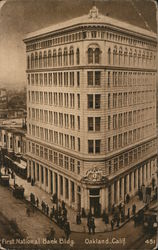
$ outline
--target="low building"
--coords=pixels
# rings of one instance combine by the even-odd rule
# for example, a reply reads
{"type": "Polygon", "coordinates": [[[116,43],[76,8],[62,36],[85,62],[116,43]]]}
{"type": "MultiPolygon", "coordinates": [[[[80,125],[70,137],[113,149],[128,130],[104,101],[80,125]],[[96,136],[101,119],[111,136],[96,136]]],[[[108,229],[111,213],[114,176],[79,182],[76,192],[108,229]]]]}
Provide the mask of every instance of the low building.
{"type": "Polygon", "coordinates": [[[26,130],[21,128],[12,128],[4,126],[0,126],[0,136],[1,156],[1,164],[11,169],[17,173],[19,175],[24,178],[28,177],[27,176],[26,174],[27,172],[27,168],[26,149],[26,130]]]}

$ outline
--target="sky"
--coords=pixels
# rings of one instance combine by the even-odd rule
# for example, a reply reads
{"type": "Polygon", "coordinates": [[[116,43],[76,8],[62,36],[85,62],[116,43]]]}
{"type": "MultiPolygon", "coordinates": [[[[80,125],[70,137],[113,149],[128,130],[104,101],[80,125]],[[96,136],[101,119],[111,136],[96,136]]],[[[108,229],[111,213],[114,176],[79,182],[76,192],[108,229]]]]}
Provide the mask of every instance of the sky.
{"type": "Polygon", "coordinates": [[[95,0],[97,1],[89,0],[0,0],[0,87],[4,87],[12,89],[21,88],[25,87],[26,76],[25,72],[26,66],[26,62],[25,45],[23,41],[25,34],[75,17],[88,14],[94,3],[99,10],[99,13],[107,15],[107,14],[111,17],[151,30],[156,32],[156,7],[153,0],[95,0]]]}

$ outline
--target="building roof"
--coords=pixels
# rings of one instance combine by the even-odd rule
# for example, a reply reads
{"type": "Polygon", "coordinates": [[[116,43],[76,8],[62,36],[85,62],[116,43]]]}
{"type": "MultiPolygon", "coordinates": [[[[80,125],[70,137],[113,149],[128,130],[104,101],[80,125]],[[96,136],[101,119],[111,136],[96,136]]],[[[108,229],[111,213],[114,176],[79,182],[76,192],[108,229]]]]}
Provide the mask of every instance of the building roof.
{"type": "Polygon", "coordinates": [[[61,31],[67,28],[69,28],[74,27],[79,25],[94,24],[94,25],[99,24],[107,25],[107,26],[112,28],[116,27],[122,30],[126,30],[128,32],[132,32],[154,38],[156,38],[156,34],[153,32],[146,29],[141,28],[130,24],[126,22],[121,21],[117,19],[112,18],[108,16],[103,15],[98,13],[98,9],[94,6],[90,11],[88,15],[85,15],[60,23],[41,29],[34,32],[28,33],[25,37],[24,41],[27,42],[27,38],[29,41],[29,38],[35,38],[44,34],[47,35],[51,34],[53,32],[57,31],[61,31]]]}

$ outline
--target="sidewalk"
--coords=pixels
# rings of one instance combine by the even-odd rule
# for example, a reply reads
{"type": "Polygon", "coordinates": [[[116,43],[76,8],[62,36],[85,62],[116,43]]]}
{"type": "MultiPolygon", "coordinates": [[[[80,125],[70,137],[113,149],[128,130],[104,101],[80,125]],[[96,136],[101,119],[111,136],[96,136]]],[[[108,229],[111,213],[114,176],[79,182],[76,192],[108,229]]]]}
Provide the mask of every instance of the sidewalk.
{"type": "MultiPolygon", "coordinates": [[[[50,209],[49,212],[53,206],[53,204],[51,200],[51,194],[49,194],[44,191],[35,185],[33,186],[25,180],[22,179],[16,175],[15,180],[16,184],[21,185],[24,187],[25,191],[24,195],[26,200],[30,201],[30,193],[34,194],[36,199],[38,196],[39,202],[39,209],[42,210],[41,205],[42,200],[46,203],[47,203],[50,209]]],[[[79,225],[76,224],[76,212],[72,209],[65,206],[69,209],[67,209],[68,213],[67,216],[68,220],[70,223],[70,227],[72,232],[88,232],[87,222],[87,218],[83,218],[81,219],[82,223],[79,225]]],[[[136,213],[143,208],[146,204],[142,201],[139,200],[138,196],[134,196],[136,197],[131,198],[128,204],[125,205],[125,214],[126,216],[128,212],[128,208],[130,208],[130,215],[132,212],[132,206],[135,202],[136,206],[136,213]]],[[[95,232],[107,232],[111,231],[111,225],[110,223],[112,219],[112,215],[110,215],[109,218],[109,224],[107,225],[103,222],[102,218],[95,218],[95,222],[96,228],[95,232]]],[[[119,228],[115,226],[114,225],[114,230],[118,229],[128,222],[132,217],[132,214],[131,216],[128,220],[127,218],[122,224],[120,221],[120,225],[119,228]]],[[[14,182],[14,180],[10,178],[10,185],[13,186],[14,182]]]]}

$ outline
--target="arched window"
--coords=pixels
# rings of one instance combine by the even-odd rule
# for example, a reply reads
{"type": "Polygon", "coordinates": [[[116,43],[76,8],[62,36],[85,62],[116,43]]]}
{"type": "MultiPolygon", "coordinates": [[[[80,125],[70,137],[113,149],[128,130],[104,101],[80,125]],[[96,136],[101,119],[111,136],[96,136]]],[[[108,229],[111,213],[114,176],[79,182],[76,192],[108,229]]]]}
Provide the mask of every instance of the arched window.
{"type": "Polygon", "coordinates": [[[109,47],[108,52],[108,63],[110,66],[111,62],[111,49],[109,47]]]}
{"type": "Polygon", "coordinates": [[[146,65],[150,64],[149,63],[149,52],[147,52],[146,57],[146,65]]]}
{"type": "Polygon", "coordinates": [[[48,67],[51,67],[52,65],[52,57],[51,50],[49,50],[48,53],[48,67]]]}
{"type": "Polygon", "coordinates": [[[116,47],[113,51],[113,65],[117,64],[117,52],[116,47]]]}
{"type": "Polygon", "coordinates": [[[70,65],[74,65],[74,52],[73,47],[70,47],[69,58],[70,65]]]}
{"type": "Polygon", "coordinates": [[[118,64],[121,65],[122,63],[122,46],[119,50],[118,60],[118,64]]]}
{"type": "Polygon", "coordinates": [[[79,65],[80,63],[80,53],[79,48],[77,48],[76,53],[76,64],[79,65]]]}
{"type": "Polygon", "coordinates": [[[35,68],[34,67],[34,54],[32,52],[31,57],[31,69],[35,68]]]}
{"type": "Polygon", "coordinates": [[[136,62],[137,52],[135,49],[133,56],[133,65],[136,66],[136,62]]]}
{"type": "Polygon", "coordinates": [[[100,51],[99,47],[98,49],[97,47],[94,52],[95,56],[95,63],[99,63],[100,51]]]}
{"type": "Polygon", "coordinates": [[[64,66],[67,66],[68,64],[68,53],[67,48],[64,48],[64,66]]]}
{"type": "Polygon", "coordinates": [[[138,65],[140,65],[141,59],[141,51],[139,51],[138,58],[138,65]]]}
{"type": "Polygon", "coordinates": [[[58,51],[58,66],[62,66],[62,50],[60,48],[58,51]]]}
{"type": "Polygon", "coordinates": [[[28,54],[27,59],[27,69],[30,69],[30,56],[28,54]]]}
{"type": "Polygon", "coordinates": [[[93,50],[94,49],[90,48],[88,50],[88,61],[89,65],[91,63],[93,63],[93,50]]]}
{"type": "Polygon", "coordinates": [[[42,52],[40,52],[39,55],[39,68],[42,68],[42,52]]]}
{"type": "Polygon", "coordinates": [[[53,66],[56,67],[57,65],[57,57],[56,50],[53,50],[53,66]]]}
{"type": "Polygon", "coordinates": [[[145,52],[143,50],[142,59],[142,65],[144,65],[145,61],[145,52]]]}
{"type": "Polygon", "coordinates": [[[127,65],[127,58],[128,54],[127,47],[124,52],[124,64],[127,65]]]}
{"type": "Polygon", "coordinates": [[[129,65],[131,65],[132,59],[132,50],[130,50],[129,55],[129,65]]]}
{"type": "Polygon", "coordinates": [[[38,53],[36,51],[35,56],[35,68],[38,68],[38,53]]]}
{"type": "Polygon", "coordinates": [[[47,51],[44,51],[44,58],[43,56],[44,62],[44,67],[47,67],[47,51]]]}

